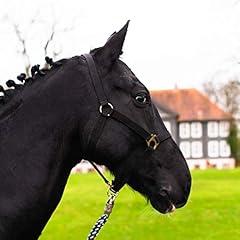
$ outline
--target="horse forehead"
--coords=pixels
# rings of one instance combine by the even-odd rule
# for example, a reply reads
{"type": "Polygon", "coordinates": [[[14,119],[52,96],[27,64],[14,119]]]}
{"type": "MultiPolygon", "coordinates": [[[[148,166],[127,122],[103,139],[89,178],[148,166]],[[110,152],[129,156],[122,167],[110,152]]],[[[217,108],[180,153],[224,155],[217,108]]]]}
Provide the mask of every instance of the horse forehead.
{"type": "Polygon", "coordinates": [[[134,87],[144,88],[144,85],[140,82],[136,76],[126,64],[120,60],[119,60],[117,65],[117,71],[116,69],[117,76],[115,79],[115,85],[116,85],[121,88],[124,89],[130,90],[136,88],[134,87]]]}

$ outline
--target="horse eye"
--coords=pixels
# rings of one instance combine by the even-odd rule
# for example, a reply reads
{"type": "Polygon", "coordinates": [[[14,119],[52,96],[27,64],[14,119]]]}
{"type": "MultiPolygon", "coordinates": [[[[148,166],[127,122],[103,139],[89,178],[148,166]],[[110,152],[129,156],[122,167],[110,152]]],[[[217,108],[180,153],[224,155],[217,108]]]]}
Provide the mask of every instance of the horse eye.
{"type": "Polygon", "coordinates": [[[140,104],[144,104],[147,103],[147,96],[144,94],[140,94],[135,97],[136,102],[140,104]]]}

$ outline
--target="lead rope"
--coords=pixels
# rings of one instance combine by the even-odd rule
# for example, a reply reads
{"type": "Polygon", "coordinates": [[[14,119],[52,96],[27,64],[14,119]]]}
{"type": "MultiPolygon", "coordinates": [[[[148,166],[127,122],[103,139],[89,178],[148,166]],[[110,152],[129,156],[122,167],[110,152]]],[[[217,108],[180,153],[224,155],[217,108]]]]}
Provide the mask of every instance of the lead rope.
{"type": "Polygon", "coordinates": [[[107,179],[98,168],[96,164],[94,162],[90,161],[89,160],[90,163],[101,177],[103,180],[109,187],[111,190],[112,185],[111,184],[107,179]]]}
{"type": "Polygon", "coordinates": [[[108,195],[109,197],[106,203],[105,207],[104,212],[101,217],[100,217],[92,228],[87,238],[87,240],[91,240],[95,239],[97,235],[103,226],[104,226],[108,219],[112,211],[114,204],[114,202],[118,194],[118,192],[115,192],[111,187],[108,192],[108,195]]]}
{"type": "Polygon", "coordinates": [[[92,228],[87,238],[87,240],[91,240],[95,239],[97,235],[103,226],[104,226],[108,219],[112,211],[116,197],[117,197],[119,192],[114,190],[112,185],[101,172],[95,164],[91,161],[89,161],[97,172],[101,177],[104,181],[109,187],[108,192],[107,190],[108,199],[105,206],[104,211],[104,212],[92,228]]]}

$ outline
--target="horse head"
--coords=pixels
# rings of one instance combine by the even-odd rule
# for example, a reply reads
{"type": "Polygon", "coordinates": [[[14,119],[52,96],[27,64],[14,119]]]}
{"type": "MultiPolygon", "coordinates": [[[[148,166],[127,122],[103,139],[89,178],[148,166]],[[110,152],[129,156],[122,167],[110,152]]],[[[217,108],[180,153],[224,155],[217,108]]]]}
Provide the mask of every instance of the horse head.
{"type": "Polygon", "coordinates": [[[147,89],[124,62],[119,59],[127,31],[128,23],[118,32],[114,32],[103,47],[92,50],[91,55],[96,67],[95,72],[97,73],[91,75],[94,67],[85,60],[85,65],[88,65],[90,86],[93,89],[95,101],[89,113],[89,118],[86,127],[89,131],[84,131],[84,138],[88,140],[85,147],[86,151],[84,157],[87,159],[106,166],[112,172],[115,177],[115,184],[121,186],[125,183],[148,198],[155,209],[162,213],[170,212],[184,205],[187,201],[189,195],[191,183],[191,178],[189,170],[185,160],[179,148],[170,135],[165,127],[156,107],[152,101],[151,97],[147,89]],[[101,100],[105,101],[105,114],[99,114],[99,107],[101,111],[101,100]],[[106,122],[98,119],[107,118],[106,122]],[[141,130],[147,134],[141,134],[141,130]],[[95,115],[99,115],[97,120],[95,115]]]}

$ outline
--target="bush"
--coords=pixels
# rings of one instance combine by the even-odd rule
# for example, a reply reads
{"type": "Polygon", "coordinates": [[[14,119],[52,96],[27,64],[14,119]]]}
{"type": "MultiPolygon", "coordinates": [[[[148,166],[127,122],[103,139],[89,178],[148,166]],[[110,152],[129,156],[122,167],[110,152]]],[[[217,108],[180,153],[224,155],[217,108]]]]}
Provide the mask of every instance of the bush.
{"type": "Polygon", "coordinates": [[[228,138],[228,142],[230,146],[233,159],[234,157],[238,166],[240,166],[240,140],[238,136],[238,129],[236,124],[235,121],[232,121],[230,127],[230,133],[228,138]]]}

